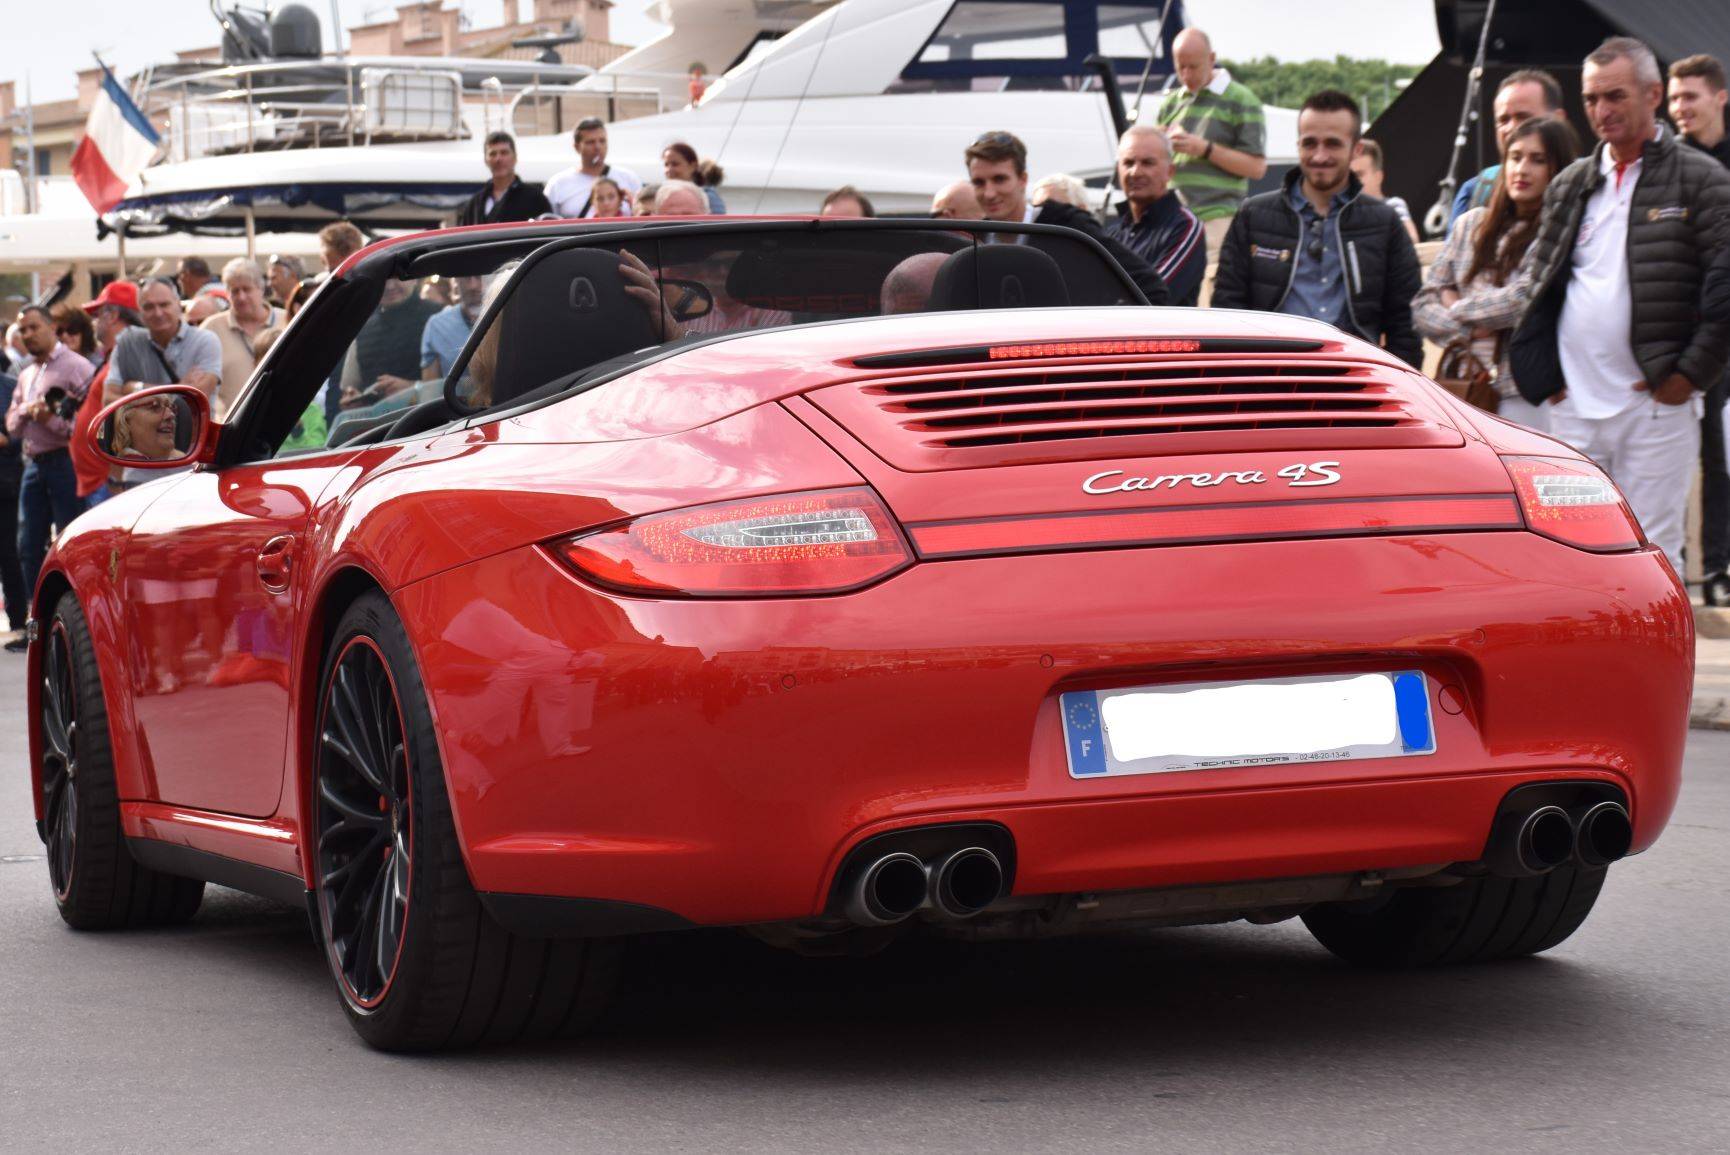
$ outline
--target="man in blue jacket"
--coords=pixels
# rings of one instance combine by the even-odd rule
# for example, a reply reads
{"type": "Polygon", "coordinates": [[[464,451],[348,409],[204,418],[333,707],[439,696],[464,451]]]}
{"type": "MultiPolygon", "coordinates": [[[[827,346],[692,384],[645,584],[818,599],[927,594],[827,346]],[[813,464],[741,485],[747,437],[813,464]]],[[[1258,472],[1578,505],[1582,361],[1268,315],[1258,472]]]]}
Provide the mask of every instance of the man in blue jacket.
{"type": "Polygon", "coordinates": [[[1117,158],[1117,179],[1126,201],[1118,208],[1119,217],[1106,226],[1107,235],[1129,248],[1154,268],[1167,285],[1171,305],[1196,306],[1206,269],[1207,249],[1203,226],[1170,186],[1174,167],[1170,144],[1163,130],[1153,125],[1131,125],[1121,138],[1117,158]]]}

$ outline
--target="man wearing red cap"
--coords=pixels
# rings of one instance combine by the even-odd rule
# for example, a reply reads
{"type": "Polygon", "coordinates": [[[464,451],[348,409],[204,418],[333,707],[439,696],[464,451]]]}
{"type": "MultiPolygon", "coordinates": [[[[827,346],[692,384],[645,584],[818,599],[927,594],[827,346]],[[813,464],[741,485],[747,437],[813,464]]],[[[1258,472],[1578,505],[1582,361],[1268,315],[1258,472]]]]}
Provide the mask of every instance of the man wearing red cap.
{"type": "Polygon", "coordinates": [[[95,377],[76,418],[70,445],[77,481],[77,494],[93,506],[109,496],[106,486],[110,468],[87,447],[85,431],[103,406],[114,397],[103,388],[114,347],[121,334],[129,327],[141,325],[137,286],[130,281],[116,280],[106,285],[97,297],[81,306],[85,312],[93,316],[98,342],[95,377]]]}

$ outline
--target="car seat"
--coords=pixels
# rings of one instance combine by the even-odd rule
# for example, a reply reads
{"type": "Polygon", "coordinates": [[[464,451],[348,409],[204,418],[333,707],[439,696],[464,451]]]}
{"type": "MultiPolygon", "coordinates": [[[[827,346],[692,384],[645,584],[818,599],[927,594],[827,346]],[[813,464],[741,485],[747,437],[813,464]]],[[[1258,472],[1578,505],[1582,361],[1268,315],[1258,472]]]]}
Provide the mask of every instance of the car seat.
{"type": "Polygon", "coordinates": [[[618,269],[620,256],[609,250],[571,249],[550,255],[532,264],[515,286],[494,323],[501,326],[489,407],[506,404],[554,380],[585,370],[594,364],[659,343],[644,306],[626,295],[618,269]]]}
{"type": "Polygon", "coordinates": [[[947,258],[936,274],[928,306],[931,311],[970,309],[1035,308],[1068,306],[1071,298],[1057,261],[1039,249],[1024,245],[1001,243],[964,249],[947,258]]]}

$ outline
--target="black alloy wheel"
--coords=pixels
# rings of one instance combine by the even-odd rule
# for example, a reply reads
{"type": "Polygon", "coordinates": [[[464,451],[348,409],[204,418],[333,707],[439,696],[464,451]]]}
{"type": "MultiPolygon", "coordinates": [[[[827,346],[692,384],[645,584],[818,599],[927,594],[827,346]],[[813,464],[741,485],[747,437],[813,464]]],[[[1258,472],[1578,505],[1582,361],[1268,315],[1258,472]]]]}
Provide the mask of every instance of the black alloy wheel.
{"type": "Polygon", "coordinates": [[[74,873],[78,818],[78,794],[75,786],[78,770],[78,705],[70,642],[63,619],[55,617],[44,656],[41,706],[43,811],[47,856],[51,882],[57,900],[64,902],[70,892],[74,873]]]}
{"type": "Polygon", "coordinates": [[[205,883],[141,867],[134,859],[121,828],[119,794],[100,665],[85,616],[75,593],[65,592],[55,604],[40,642],[39,691],[33,747],[40,755],[42,833],[52,889],[60,916],[68,925],[81,930],[173,925],[191,920],[201,902],[205,883]]]}
{"type": "Polygon", "coordinates": [[[360,1008],[377,1007],[394,979],[406,931],[412,879],[413,814],[410,763],[400,700],[389,667],[374,641],[358,635],[341,651],[325,689],[319,742],[316,847],[318,898],[323,936],[346,995],[360,1008]]]}
{"type": "Polygon", "coordinates": [[[337,622],[322,672],[316,755],[308,809],[320,933],[345,1016],[365,1043],[388,1051],[417,1051],[572,1036],[597,1019],[618,976],[620,953],[616,940],[530,938],[508,932],[484,909],[469,876],[456,829],[425,682],[407,631],[385,594],[371,590],[350,603],[337,622]]]}

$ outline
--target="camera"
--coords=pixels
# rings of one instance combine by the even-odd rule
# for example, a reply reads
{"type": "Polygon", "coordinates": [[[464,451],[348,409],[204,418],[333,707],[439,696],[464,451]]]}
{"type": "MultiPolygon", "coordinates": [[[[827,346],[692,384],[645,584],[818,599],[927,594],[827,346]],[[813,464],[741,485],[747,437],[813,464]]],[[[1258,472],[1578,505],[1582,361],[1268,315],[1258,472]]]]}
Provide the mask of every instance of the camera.
{"type": "Polygon", "coordinates": [[[83,398],[70,394],[62,386],[52,386],[44,392],[43,399],[52,414],[64,420],[71,421],[75,418],[81,406],[83,398]]]}

